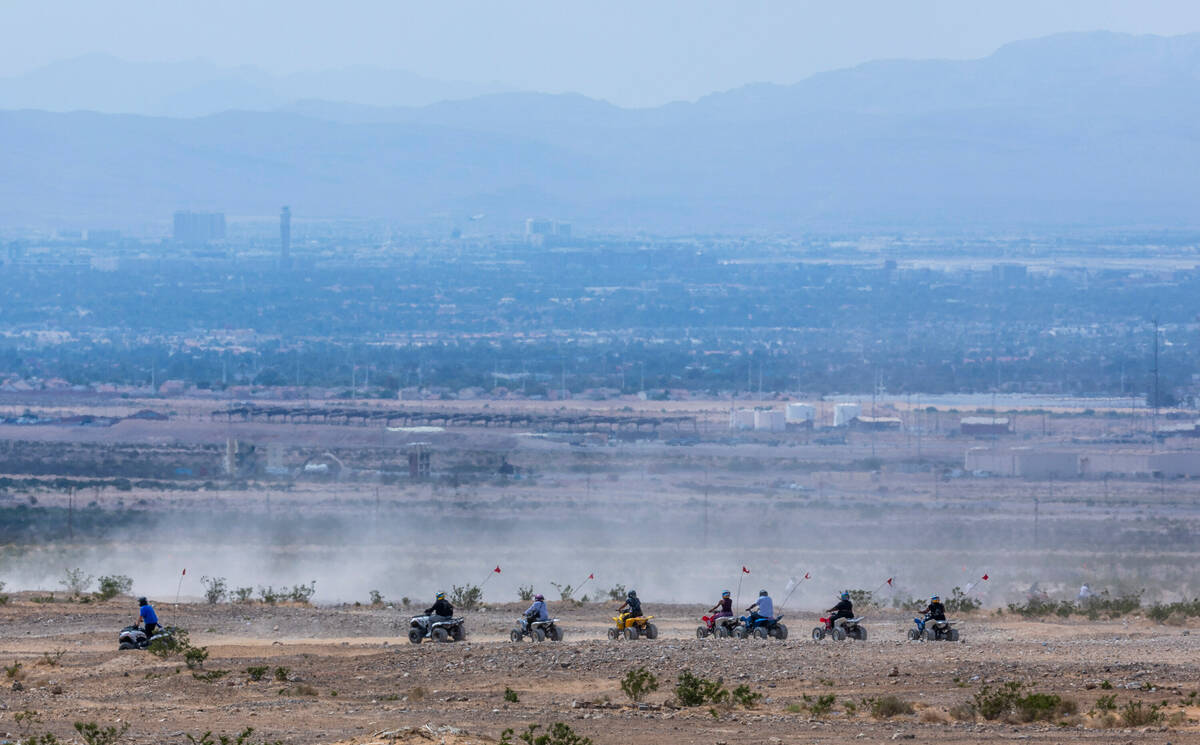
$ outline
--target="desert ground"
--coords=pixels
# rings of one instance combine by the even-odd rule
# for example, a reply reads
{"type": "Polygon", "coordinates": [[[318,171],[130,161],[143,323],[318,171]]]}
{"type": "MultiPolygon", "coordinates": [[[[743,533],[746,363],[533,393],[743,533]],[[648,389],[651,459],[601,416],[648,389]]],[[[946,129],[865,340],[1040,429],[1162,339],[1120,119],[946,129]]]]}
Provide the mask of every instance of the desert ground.
{"type": "Polygon", "coordinates": [[[149,408],[166,419],[127,419],[111,426],[0,425],[0,596],[0,664],[0,732],[15,743],[41,732],[82,742],[75,721],[128,728],[121,743],[184,743],[255,730],[248,743],[497,743],[505,730],[564,723],[595,743],[861,742],[1200,742],[1200,645],[1193,616],[1156,623],[1139,610],[1119,618],[1024,620],[1006,609],[1035,591],[1070,600],[1083,581],[1114,596],[1139,594],[1145,606],[1200,596],[1200,481],[1193,479],[991,479],[962,470],[967,447],[1194,448],[1192,440],[1150,444],[1145,412],[1025,411],[1012,435],[981,440],[956,434],[959,413],[884,402],[880,412],[906,417],[900,432],[730,433],[727,402],[335,402],[319,407],[462,414],[429,429],[360,422],[225,417],[225,402],[51,398],[0,400],[6,414],[125,416],[149,408]],[[131,600],[73,601],[61,578],[74,567],[86,576],[123,575],[210,656],[200,667],[116,647],[116,634],[136,613],[131,600]],[[736,589],[744,604],[763,586],[781,601],[790,580],[809,574],[787,604],[788,641],[696,640],[696,620],[723,588],[736,589]],[[408,619],[440,590],[482,584],[485,607],[468,613],[466,643],[410,645],[405,636],[408,619]],[[911,617],[892,605],[956,587],[968,588],[984,609],[963,617],[961,644],[907,642],[911,617]],[[867,642],[813,642],[808,633],[822,609],[847,588],[873,590],[885,608],[869,611],[867,642]],[[609,590],[635,586],[663,631],[658,640],[608,642],[609,590]],[[510,643],[520,590],[545,591],[568,634],[563,643],[510,643]],[[1031,721],[1012,710],[989,720],[967,706],[1012,682],[1022,684],[1020,696],[1047,694],[1062,700],[1048,718],[1031,721]],[[762,696],[752,705],[678,706],[675,685],[682,671],[762,696]],[[650,419],[685,415],[695,420],[598,432],[562,421],[575,415],[650,419]],[[629,700],[619,682],[639,666],[658,676],[659,687],[639,703],[629,700]],[[313,605],[262,603],[262,591],[314,582],[313,605]],[[253,602],[205,604],[202,578],[221,577],[253,602]],[[416,448],[431,454],[430,475],[411,478],[408,456],[416,448]],[[498,427],[480,418],[495,413],[532,418],[498,427]],[[583,604],[556,602],[566,584],[583,604]]]}
{"type": "Polygon", "coordinates": [[[951,743],[1010,742],[1056,743],[1199,742],[1200,634],[1187,625],[1160,625],[1135,616],[1113,621],[1029,622],[980,611],[963,617],[960,643],[906,641],[907,616],[896,611],[868,612],[868,641],[812,641],[815,610],[787,612],[792,631],[787,641],[695,639],[694,630],[702,606],[646,604],[662,629],[658,640],[606,640],[607,604],[551,605],[567,633],[564,642],[513,643],[505,638],[521,606],[510,604],[467,613],[469,637],[462,643],[412,645],[403,637],[412,608],[181,604],[159,608],[166,622],[190,629],[192,643],[210,650],[202,667],[190,671],[180,657],[161,659],[142,651],[116,651],[116,632],[129,621],[134,604],[122,597],[102,603],[39,603],[22,593],[0,609],[0,660],[10,672],[3,682],[1,731],[19,742],[24,730],[75,737],[74,721],[129,727],[123,743],[186,743],[208,731],[231,736],[253,726],[252,742],[319,743],[487,743],[499,741],[503,730],[563,722],[595,743],[830,743],[905,740],[951,743]],[[985,685],[994,688],[1010,680],[1069,701],[1074,711],[1031,723],[1010,715],[991,722],[962,709],[985,685]],[[672,688],[682,670],[732,687],[743,685],[763,697],[753,706],[680,706],[672,688]],[[636,704],[621,691],[620,679],[639,666],[657,675],[660,688],[636,704]],[[1130,727],[1120,716],[1127,705],[1160,706],[1161,720],[1130,727]],[[912,713],[872,714],[872,703],[889,696],[911,705],[912,713]],[[15,721],[14,714],[37,711],[34,723],[15,721]],[[264,667],[263,680],[252,680],[248,669],[264,667]],[[1104,696],[1115,696],[1113,713],[1105,712],[1104,696]]]}

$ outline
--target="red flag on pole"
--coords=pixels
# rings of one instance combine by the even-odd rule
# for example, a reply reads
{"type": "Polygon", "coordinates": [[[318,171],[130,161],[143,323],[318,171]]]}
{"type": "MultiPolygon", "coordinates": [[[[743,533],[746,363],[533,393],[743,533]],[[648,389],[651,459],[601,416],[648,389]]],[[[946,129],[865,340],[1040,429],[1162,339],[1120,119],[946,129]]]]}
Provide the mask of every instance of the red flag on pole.
{"type": "Polygon", "coordinates": [[[894,578],[888,578],[887,582],[886,583],[887,585],[892,586],[894,578]]]}
{"type": "Polygon", "coordinates": [[[501,573],[501,569],[499,565],[497,565],[493,571],[495,573],[501,573]]]}
{"type": "Polygon", "coordinates": [[[804,579],[810,579],[810,573],[806,572],[804,579]]]}
{"type": "Polygon", "coordinates": [[[593,580],[594,578],[594,574],[589,574],[588,578],[589,580],[593,580]]]}
{"type": "Polygon", "coordinates": [[[982,576],[982,580],[986,581],[989,578],[987,574],[985,574],[982,576]]]}
{"type": "Polygon", "coordinates": [[[182,571],[181,577],[186,575],[186,569],[185,567],[182,571]]]}
{"type": "Polygon", "coordinates": [[[743,565],[742,570],[743,573],[748,574],[750,573],[750,571],[747,567],[743,565]]]}

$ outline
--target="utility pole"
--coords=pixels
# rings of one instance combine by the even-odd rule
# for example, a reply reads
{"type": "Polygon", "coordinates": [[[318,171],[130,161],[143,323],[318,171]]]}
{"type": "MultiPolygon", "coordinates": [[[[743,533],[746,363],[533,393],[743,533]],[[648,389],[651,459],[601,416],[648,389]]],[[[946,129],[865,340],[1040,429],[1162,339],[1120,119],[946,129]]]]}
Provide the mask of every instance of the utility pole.
{"type": "Polygon", "coordinates": [[[1158,358],[1159,354],[1158,350],[1159,344],[1159,325],[1157,317],[1153,318],[1154,334],[1153,357],[1153,371],[1154,381],[1153,386],[1152,433],[1152,452],[1156,446],[1157,424],[1159,401],[1159,365],[1158,358]]]}

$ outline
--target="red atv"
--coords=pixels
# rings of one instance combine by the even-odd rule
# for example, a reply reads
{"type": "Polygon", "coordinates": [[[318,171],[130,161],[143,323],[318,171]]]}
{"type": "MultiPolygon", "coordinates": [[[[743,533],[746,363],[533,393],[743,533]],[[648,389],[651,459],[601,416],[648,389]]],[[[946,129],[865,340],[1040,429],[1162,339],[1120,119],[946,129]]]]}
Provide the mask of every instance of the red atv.
{"type": "Polygon", "coordinates": [[[714,636],[718,638],[729,638],[733,636],[734,630],[738,625],[738,619],[734,616],[726,616],[718,617],[715,615],[706,615],[702,617],[703,625],[696,627],[696,635],[698,639],[703,639],[709,636],[714,636]]]}
{"type": "Polygon", "coordinates": [[[863,641],[867,640],[867,630],[861,625],[862,617],[843,619],[843,626],[834,626],[832,621],[828,618],[823,617],[818,620],[823,625],[812,628],[812,638],[819,641],[828,636],[837,642],[848,638],[863,641]]]}

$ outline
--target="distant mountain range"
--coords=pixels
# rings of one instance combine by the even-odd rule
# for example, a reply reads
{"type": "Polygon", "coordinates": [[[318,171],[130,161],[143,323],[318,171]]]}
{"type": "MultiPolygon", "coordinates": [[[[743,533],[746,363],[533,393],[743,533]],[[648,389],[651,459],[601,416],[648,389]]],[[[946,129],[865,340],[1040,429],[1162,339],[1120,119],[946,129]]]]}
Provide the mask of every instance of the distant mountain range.
{"type": "Polygon", "coordinates": [[[232,214],[271,214],[288,202],[297,215],[378,217],[419,223],[433,215],[487,214],[514,228],[525,215],[556,215],[583,226],[680,231],[935,228],[1012,229],[1085,226],[1196,227],[1200,217],[1200,35],[1165,37],[1091,33],[1062,35],[1007,45],[985,59],[969,61],[881,61],[812,77],[795,85],[752,85],[701,99],[648,109],[624,109],[580,96],[505,92],[419,106],[386,106],[360,98],[313,95],[283,101],[269,111],[234,111],[188,119],[93,113],[0,111],[0,219],[23,225],[57,219],[164,219],[178,207],[223,209],[232,214]]]}

